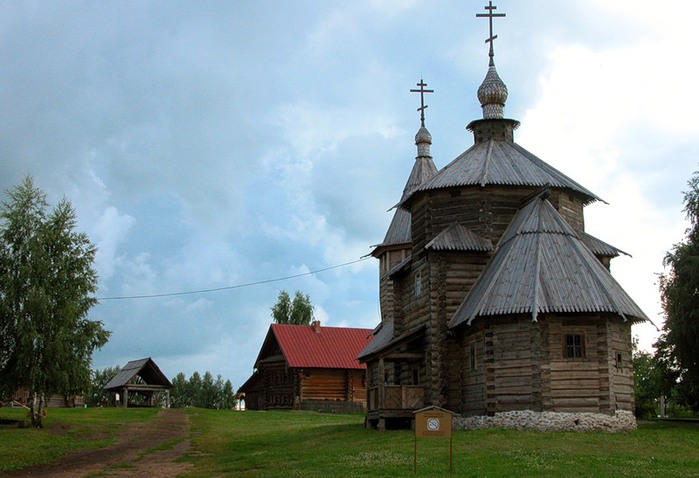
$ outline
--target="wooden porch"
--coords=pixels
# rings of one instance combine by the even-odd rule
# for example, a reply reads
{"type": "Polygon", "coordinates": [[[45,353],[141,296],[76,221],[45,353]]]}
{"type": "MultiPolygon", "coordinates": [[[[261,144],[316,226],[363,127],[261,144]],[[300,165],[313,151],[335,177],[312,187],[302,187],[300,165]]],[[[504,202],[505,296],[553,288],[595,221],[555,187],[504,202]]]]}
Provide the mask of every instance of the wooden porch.
{"type": "Polygon", "coordinates": [[[413,412],[424,407],[424,387],[417,385],[397,385],[382,384],[368,388],[367,418],[367,425],[384,431],[387,427],[387,421],[401,424],[413,420],[413,412]]]}

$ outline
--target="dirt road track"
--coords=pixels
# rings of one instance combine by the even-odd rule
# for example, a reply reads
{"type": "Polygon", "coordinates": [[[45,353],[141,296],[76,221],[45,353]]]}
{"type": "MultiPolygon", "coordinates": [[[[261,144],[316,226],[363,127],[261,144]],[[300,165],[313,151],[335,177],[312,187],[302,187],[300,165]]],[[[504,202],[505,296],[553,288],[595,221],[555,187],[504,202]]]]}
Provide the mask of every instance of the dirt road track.
{"type": "Polygon", "coordinates": [[[111,446],[95,450],[81,451],[68,454],[63,460],[57,463],[28,468],[19,471],[0,473],[1,478],[37,477],[77,478],[95,474],[108,477],[148,477],[157,478],[174,477],[189,468],[189,464],[174,461],[189,451],[190,443],[188,436],[189,425],[188,416],[184,410],[170,409],[159,412],[155,421],[127,424],[118,434],[116,443],[111,446]],[[150,451],[170,441],[177,441],[175,445],[163,450],[150,451]]]}

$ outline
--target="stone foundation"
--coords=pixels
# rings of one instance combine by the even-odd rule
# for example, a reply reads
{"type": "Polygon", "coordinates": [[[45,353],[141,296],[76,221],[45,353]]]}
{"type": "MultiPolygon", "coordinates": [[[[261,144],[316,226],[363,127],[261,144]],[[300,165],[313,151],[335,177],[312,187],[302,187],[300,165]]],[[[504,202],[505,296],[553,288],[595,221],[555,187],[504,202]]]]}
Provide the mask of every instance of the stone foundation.
{"type": "Polygon", "coordinates": [[[520,430],[559,431],[578,431],[582,432],[591,431],[620,432],[635,430],[637,426],[634,414],[628,411],[617,411],[615,415],[610,415],[599,413],[536,412],[528,410],[497,413],[493,416],[454,417],[453,422],[454,429],[461,430],[473,430],[491,428],[506,428],[520,430]]]}

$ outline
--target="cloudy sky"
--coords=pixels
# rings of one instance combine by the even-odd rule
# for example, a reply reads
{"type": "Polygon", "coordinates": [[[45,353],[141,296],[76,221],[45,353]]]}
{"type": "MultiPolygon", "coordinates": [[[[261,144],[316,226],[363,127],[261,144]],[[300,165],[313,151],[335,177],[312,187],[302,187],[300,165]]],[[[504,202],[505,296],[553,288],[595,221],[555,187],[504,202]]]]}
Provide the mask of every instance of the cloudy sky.
{"type": "MultiPolygon", "coordinates": [[[[207,370],[231,379],[236,389],[248,376],[270,321],[270,309],[281,289],[309,293],[323,325],[373,327],[379,320],[377,263],[372,258],[358,262],[383,237],[416,155],[414,136],[419,126],[419,96],[408,92],[422,77],[436,92],[428,97],[427,120],[435,163],[439,169],[473,144],[465,125],[482,116],[475,92],[487,70],[487,20],[476,18],[486,1],[443,0],[423,2],[405,0],[176,2],[172,1],[5,1],[0,4],[0,188],[7,191],[29,173],[54,203],[65,195],[78,211],[80,229],[98,246],[99,304],[90,314],[113,332],[110,342],[93,357],[97,369],[151,355],[168,376],[207,370]],[[211,292],[143,298],[124,298],[221,288],[211,292]]],[[[654,0],[500,0],[496,5],[508,18],[496,20],[496,63],[510,93],[505,116],[522,121],[515,141],[608,201],[586,208],[587,231],[634,256],[615,259],[611,271],[648,315],[662,325],[657,280],[665,253],[683,237],[682,192],[699,159],[699,74],[695,28],[699,3],[680,0],[667,7],[654,0]]],[[[634,332],[648,348],[656,335],[653,326],[636,326],[634,332]]]]}

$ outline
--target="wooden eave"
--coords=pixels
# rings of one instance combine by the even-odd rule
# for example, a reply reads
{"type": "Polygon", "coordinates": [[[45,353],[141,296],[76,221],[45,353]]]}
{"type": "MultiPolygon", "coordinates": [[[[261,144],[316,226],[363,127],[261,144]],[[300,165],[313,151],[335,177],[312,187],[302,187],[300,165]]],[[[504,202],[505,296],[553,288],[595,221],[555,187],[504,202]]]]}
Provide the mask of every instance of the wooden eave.
{"type": "MultiPolygon", "coordinates": [[[[396,348],[425,334],[425,325],[421,325],[397,337],[396,337],[379,344],[379,346],[372,350],[368,351],[366,349],[357,357],[360,361],[365,363],[379,357],[384,357],[389,355],[391,351],[395,350],[396,348]]],[[[410,360],[415,360],[417,357],[411,357],[410,360]]],[[[391,333],[393,330],[391,327],[391,333]]]]}
{"type": "Polygon", "coordinates": [[[392,278],[401,274],[405,273],[409,271],[412,263],[412,256],[408,256],[386,272],[385,275],[392,278]]]}
{"type": "Polygon", "coordinates": [[[585,244],[596,256],[614,258],[612,257],[617,257],[621,254],[631,257],[630,254],[607,243],[585,232],[581,232],[580,238],[585,244]]]}
{"type": "Polygon", "coordinates": [[[565,190],[581,196],[584,205],[597,201],[606,202],[575,181],[551,166],[513,141],[490,139],[475,144],[443,168],[434,176],[401,200],[399,207],[409,209],[414,197],[430,190],[469,187],[505,186],[514,187],[546,187],[565,190]]]}
{"type": "Polygon", "coordinates": [[[491,241],[471,231],[465,226],[461,224],[455,223],[448,226],[430,241],[424,248],[428,250],[443,251],[462,251],[485,252],[491,252],[494,248],[491,241]]]}
{"type": "Polygon", "coordinates": [[[271,356],[261,359],[256,362],[256,366],[260,364],[286,362],[286,361],[285,357],[281,354],[277,355],[271,356]]]}
{"type": "Polygon", "coordinates": [[[171,388],[166,386],[160,385],[136,384],[127,384],[121,387],[121,389],[124,390],[140,392],[154,392],[168,390],[171,388]]]}

